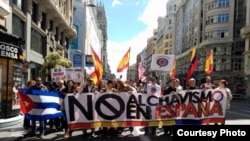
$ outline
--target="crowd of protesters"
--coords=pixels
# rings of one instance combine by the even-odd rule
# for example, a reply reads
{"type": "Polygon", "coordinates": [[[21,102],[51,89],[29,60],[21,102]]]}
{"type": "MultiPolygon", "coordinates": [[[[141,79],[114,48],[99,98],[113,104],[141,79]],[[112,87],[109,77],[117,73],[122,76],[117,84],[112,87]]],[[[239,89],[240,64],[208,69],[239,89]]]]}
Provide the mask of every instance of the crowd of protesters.
{"type": "MultiPolygon", "coordinates": [[[[133,81],[123,81],[120,79],[115,79],[111,80],[103,81],[96,86],[91,78],[88,78],[87,81],[81,83],[70,80],[66,82],[60,79],[57,83],[47,82],[43,83],[41,77],[37,77],[34,82],[33,80],[27,82],[26,88],[33,88],[41,90],[52,91],[56,91],[64,94],[65,95],[71,93],[96,93],[115,92],[113,93],[120,92],[127,92],[132,94],[135,93],[142,93],[147,94],[147,85],[150,84],[154,85],[160,88],[162,95],[166,95],[177,92],[182,90],[203,89],[225,89],[228,96],[227,109],[231,108],[230,107],[230,100],[232,99],[232,95],[230,90],[227,86],[227,81],[223,79],[219,81],[218,85],[213,84],[211,77],[207,75],[206,82],[198,86],[194,78],[189,79],[188,85],[184,87],[180,85],[180,80],[176,78],[169,81],[165,85],[155,77],[151,77],[147,82],[139,82],[137,83],[133,81]]],[[[71,137],[73,131],[69,131],[67,127],[67,123],[66,116],[65,116],[47,121],[39,121],[40,127],[38,128],[40,132],[40,136],[42,139],[45,134],[46,125],[51,129],[57,131],[65,131],[64,137],[67,138],[71,137]]],[[[111,127],[104,127],[100,129],[101,136],[105,135],[112,136],[118,136],[122,137],[124,132],[126,128],[124,127],[115,128],[111,127]]],[[[31,128],[31,134],[34,135],[37,130],[36,125],[36,121],[29,121],[26,117],[24,120],[24,128],[31,128]]],[[[143,127],[144,134],[149,134],[156,135],[157,127],[143,127]]],[[[163,129],[165,135],[171,135],[171,126],[164,126],[160,129],[163,129]]],[[[83,136],[96,136],[95,129],[91,129],[91,134],[87,133],[87,130],[83,130],[83,136]]],[[[134,136],[133,132],[135,128],[133,127],[128,127],[130,132],[129,136],[134,136]]],[[[65,113],[63,103],[60,110],[61,110],[65,113]]],[[[141,133],[141,130],[137,131],[141,133]]]]}

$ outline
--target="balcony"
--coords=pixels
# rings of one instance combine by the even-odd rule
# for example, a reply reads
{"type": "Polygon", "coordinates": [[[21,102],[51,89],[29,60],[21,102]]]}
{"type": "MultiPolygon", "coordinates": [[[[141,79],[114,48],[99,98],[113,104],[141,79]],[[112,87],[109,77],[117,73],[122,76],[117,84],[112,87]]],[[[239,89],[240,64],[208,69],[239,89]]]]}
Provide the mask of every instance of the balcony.
{"type": "Polygon", "coordinates": [[[241,29],[240,33],[241,31],[241,37],[244,38],[249,37],[250,35],[250,24],[249,24],[245,26],[241,29]]]}
{"type": "Polygon", "coordinates": [[[10,12],[10,8],[8,4],[8,1],[4,1],[6,0],[2,1],[4,0],[0,0],[0,16],[7,16],[10,12]]]}

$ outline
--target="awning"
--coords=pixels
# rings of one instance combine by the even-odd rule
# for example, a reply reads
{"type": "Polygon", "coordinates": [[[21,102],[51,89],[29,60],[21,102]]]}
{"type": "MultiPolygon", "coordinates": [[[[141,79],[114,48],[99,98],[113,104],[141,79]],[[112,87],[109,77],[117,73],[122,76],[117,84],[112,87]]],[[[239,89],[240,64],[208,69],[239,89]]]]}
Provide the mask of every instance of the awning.
{"type": "Polygon", "coordinates": [[[7,31],[5,27],[1,25],[0,26],[0,41],[3,42],[10,44],[12,44],[18,46],[24,45],[25,41],[21,38],[9,33],[7,33],[7,31]]]}

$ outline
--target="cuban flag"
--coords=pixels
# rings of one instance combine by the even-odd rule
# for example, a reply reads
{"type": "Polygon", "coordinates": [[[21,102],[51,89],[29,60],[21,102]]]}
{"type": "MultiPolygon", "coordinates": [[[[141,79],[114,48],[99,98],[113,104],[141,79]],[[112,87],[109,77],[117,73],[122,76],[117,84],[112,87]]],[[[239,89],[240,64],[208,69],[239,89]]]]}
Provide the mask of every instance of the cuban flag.
{"type": "Polygon", "coordinates": [[[44,121],[49,119],[53,119],[58,117],[63,116],[63,112],[59,110],[60,108],[60,106],[63,101],[64,95],[58,92],[52,91],[45,91],[33,89],[19,89],[20,104],[22,113],[30,120],[40,121],[44,121]]]}

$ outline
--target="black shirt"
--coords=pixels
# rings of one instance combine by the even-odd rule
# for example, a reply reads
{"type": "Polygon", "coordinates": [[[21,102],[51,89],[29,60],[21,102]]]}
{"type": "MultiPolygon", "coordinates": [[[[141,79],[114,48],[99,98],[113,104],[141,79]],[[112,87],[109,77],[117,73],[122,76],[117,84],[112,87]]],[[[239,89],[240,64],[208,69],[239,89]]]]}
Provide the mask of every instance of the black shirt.
{"type": "Polygon", "coordinates": [[[163,95],[167,95],[172,93],[170,92],[176,92],[176,88],[174,87],[175,88],[171,87],[166,88],[163,92],[163,95]]]}

